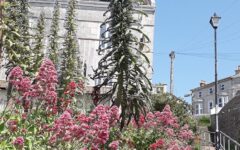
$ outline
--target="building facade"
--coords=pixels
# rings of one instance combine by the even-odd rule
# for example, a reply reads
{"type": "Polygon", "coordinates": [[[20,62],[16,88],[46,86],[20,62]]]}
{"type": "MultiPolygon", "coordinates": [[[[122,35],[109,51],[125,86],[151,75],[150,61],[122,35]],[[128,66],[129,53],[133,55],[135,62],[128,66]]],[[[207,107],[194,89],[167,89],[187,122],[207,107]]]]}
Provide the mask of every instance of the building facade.
{"type": "MultiPolygon", "coordinates": [[[[88,79],[87,85],[92,86],[102,81],[95,80],[97,81],[92,81],[88,76],[93,74],[93,68],[96,69],[99,61],[101,57],[97,54],[97,50],[101,42],[101,38],[100,35],[108,28],[105,26],[100,27],[100,26],[106,18],[103,15],[107,9],[109,2],[106,2],[106,0],[78,0],[76,7],[76,21],[78,44],[81,60],[85,64],[86,70],[86,76],[88,79]]],[[[32,27],[36,26],[37,20],[41,12],[44,12],[46,17],[46,33],[49,33],[51,24],[52,16],[53,9],[55,4],[55,0],[29,0],[30,6],[30,26],[32,27]]],[[[147,13],[148,17],[142,16],[134,16],[142,19],[143,28],[143,32],[147,34],[151,41],[147,46],[150,48],[150,52],[146,50],[146,54],[150,61],[152,66],[153,55],[152,50],[153,52],[154,32],[154,24],[155,6],[154,1],[149,0],[144,3],[147,5],[142,5],[137,9],[139,9],[147,13]]],[[[64,27],[64,23],[68,1],[69,0],[58,0],[61,6],[60,11],[60,37],[64,37],[65,33],[64,27]]],[[[151,80],[152,73],[152,69],[150,67],[148,71],[148,76],[151,80]]],[[[49,45],[48,44],[48,39],[46,38],[45,46],[49,45]]]]}
{"type": "MultiPolygon", "coordinates": [[[[204,81],[200,81],[200,86],[191,90],[192,94],[192,112],[194,116],[198,116],[205,115],[215,114],[215,82],[213,82],[208,84],[204,81]]],[[[217,96],[218,103],[217,114],[231,99],[240,94],[240,67],[239,65],[236,71],[235,69],[235,75],[219,80],[218,81],[217,89],[218,93],[218,98],[217,96]]]]}
{"type": "Polygon", "coordinates": [[[167,93],[167,85],[165,84],[153,84],[152,87],[152,94],[162,94],[167,93]]]}

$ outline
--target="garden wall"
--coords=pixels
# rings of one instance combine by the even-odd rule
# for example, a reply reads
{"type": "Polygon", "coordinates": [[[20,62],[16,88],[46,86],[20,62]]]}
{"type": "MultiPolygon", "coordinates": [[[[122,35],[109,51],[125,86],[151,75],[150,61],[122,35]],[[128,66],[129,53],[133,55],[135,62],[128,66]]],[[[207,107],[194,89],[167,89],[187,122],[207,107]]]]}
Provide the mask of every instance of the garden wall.
{"type": "MultiPolygon", "coordinates": [[[[230,136],[230,137],[239,142],[240,142],[240,96],[236,96],[225,105],[219,113],[219,130],[230,136]]],[[[212,115],[211,118],[211,127],[214,131],[215,129],[215,115],[212,115]]]]}

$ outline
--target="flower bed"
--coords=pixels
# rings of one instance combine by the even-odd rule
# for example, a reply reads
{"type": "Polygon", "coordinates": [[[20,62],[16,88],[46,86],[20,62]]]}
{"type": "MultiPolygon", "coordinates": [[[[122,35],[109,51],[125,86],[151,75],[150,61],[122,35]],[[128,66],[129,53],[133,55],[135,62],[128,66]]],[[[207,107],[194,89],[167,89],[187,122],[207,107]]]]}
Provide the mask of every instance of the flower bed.
{"type": "Polygon", "coordinates": [[[111,106],[98,105],[88,114],[79,113],[73,106],[73,100],[76,95],[83,93],[83,82],[76,83],[71,81],[64,92],[64,97],[58,97],[56,92],[57,82],[57,74],[53,64],[50,60],[45,60],[39,70],[39,72],[35,79],[31,80],[30,78],[24,76],[21,68],[16,67],[10,72],[9,81],[13,86],[11,100],[12,106],[1,114],[0,123],[0,149],[17,149],[21,150],[26,149],[77,149],[75,150],[83,149],[88,150],[109,149],[113,150],[122,149],[132,149],[143,150],[148,149],[155,150],[159,149],[180,150],[191,150],[190,144],[193,138],[193,134],[188,125],[180,126],[178,122],[178,118],[173,115],[169,105],[166,105],[162,112],[149,112],[144,116],[142,114],[138,120],[134,119],[130,121],[128,126],[123,128],[120,132],[119,123],[120,119],[119,110],[116,106],[111,106]]]}

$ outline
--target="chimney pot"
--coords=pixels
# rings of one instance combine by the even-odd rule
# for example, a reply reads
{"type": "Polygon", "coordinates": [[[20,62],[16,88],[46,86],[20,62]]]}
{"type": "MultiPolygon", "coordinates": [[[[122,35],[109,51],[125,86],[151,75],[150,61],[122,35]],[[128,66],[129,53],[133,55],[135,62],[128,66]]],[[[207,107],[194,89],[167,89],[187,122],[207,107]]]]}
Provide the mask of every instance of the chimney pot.
{"type": "Polygon", "coordinates": [[[235,69],[235,75],[236,75],[240,74],[240,66],[239,64],[236,71],[235,69]]]}
{"type": "Polygon", "coordinates": [[[206,85],[206,81],[202,80],[200,82],[200,87],[202,87],[206,85]]]}

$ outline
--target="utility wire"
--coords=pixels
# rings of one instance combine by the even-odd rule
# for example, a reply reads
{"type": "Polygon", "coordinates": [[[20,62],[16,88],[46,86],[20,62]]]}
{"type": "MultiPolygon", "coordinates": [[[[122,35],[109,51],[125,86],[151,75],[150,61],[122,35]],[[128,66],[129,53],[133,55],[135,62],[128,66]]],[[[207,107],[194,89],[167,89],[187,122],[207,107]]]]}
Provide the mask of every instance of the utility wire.
{"type": "MultiPolygon", "coordinates": [[[[200,33],[200,34],[197,34],[193,39],[192,37],[190,41],[185,44],[184,45],[182,48],[178,48],[178,49],[182,49],[183,50],[178,52],[182,52],[191,51],[191,45],[193,48],[193,46],[195,47],[194,50],[196,47],[196,44],[201,46],[199,47],[201,48],[197,48],[200,49],[206,46],[202,46],[205,45],[207,46],[213,43],[212,39],[211,41],[198,42],[200,41],[198,40],[194,40],[197,39],[201,33],[203,33],[205,32],[200,32],[203,30],[201,29],[199,33],[200,33]]],[[[224,10],[220,12],[221,16],[225,16],[226,19],[226,14],[230,12],[231,12],[232,8],[232,7],[237,5],[235,4],[239,2],[239,0],[233,0],[228,7],[224,9],[224,10]]],[[[229,29],[231,29],[232,25],[240,23],[240,19],[237,19],[239,20],[233,22],[229,24],[225,27],[222,28],[218,31],[225,31],[229,29]]],[[[234,35],[240,32],[235,32],[233,33],[231,33],[230,36],[234,35]]],[[[207,28],[206,30],[204,26],[205,31],[207,31],[207,28]]]]}

